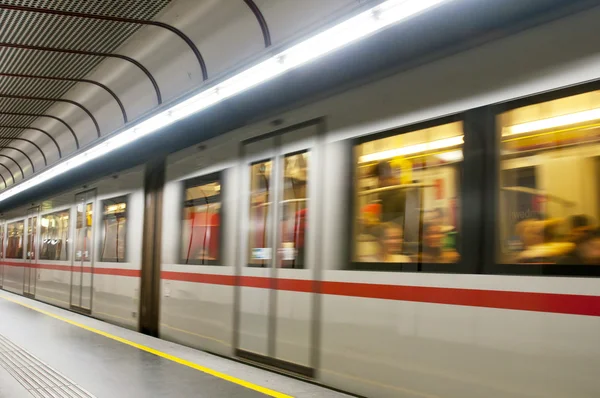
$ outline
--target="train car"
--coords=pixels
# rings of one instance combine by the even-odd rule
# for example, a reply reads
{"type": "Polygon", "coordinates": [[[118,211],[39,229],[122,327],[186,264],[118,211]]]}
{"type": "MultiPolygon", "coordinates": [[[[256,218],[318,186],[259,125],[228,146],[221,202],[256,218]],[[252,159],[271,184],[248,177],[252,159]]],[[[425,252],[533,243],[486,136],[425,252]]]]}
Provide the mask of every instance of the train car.
{"type": "Polygon", "coordinates": [[[597,266],[571,261],[579,249],[576,234],[598,227],[598,156],[595,117],[598,76],[591,65],[597,65],[596,46],[586,41],[594,16],[582,14],[522,33],[272,117],[171,156],[165,190],[160,336],[224,355],[230,355],[312,377],[327,385],[367,396],[396,397],[457,397],[594,396],[600,388],[590,370],[599,365],[594,336],[599,329],[597,266]],[[541,46],[548,37],[560,38],[560,49],[541,46]],[[212,230],[208,215],[218,215],[219,228],[212,230]],[[387,204],[395,200],[404,203],[404,210],[387,204]],[[198,242],[197,233],[211,242],[198,242]]]}
{"type": "MultiPolygon", "coordinates": [[[[598,7],[405,71],[276,114],[169,156],[160,211],[160,256],[159,337],[297,375],[354,394],[377,397],[596,397],[600,390],[595,371],[600,365],[600,284],[599,190],[600,46],[592,38],[598,31],[598,7]]],[[[144,224],[143,166],[66,193],[3,214],[2,288],[136,329],[141,279],[144,224]]]]}
{"type": "Polygon", "coordinates": [[[14,209],[4,214],[4,221],[0,227],[3,238],[3,256],[1,285],[3,289],[55,305],[91,315],[109,322],[135,329],[138,325],[141,253],[140,249],[143,232],[144,195],[143,190],[143,167],[138,167],[91,182],[85,186],[14,209]]]}

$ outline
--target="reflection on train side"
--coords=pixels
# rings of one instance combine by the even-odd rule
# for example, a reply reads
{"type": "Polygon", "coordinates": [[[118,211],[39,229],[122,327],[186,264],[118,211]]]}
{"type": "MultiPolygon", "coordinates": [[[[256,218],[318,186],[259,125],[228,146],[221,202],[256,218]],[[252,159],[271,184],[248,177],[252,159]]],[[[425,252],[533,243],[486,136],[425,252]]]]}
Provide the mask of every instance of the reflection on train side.
{"type": "Polygon", "coordinates": [[[69,224],[70,212],[67,210],[41,216],[41,238],[40,259],[49,260],[60,260],[65,261],[69,259],[69,224]]]}
{"type": "Polygon", "coordinates": [[[101,243],[101,261],[106,262],[126,262],[126,250],[127,202],[127,198],[123,196],[120,197],[103,200],[103,235],[101,243]]]}
{"type": "Polygon", "coordinates": [[[13,259],[23,259],[23,243],[24,221],[21,220],[8,224],[8,228],[7,235],[8,236],[6,254],[6,258],[13,259]]]}
{"type": "Polygon", "coordinates": [[[512,110],[499,116],[499,120],[502,157],[500,182],[501,188],[499,223],[501,243],[500,263],[533,263],[600,264],[600,234],[597,223],[599,212],[600,122],[600,92],[597,91],[546,102],[512,110]]]}
{"type": "Polygon", "coordinates": [[[354,237],[354,262],[372,264],[369,268],[378,268],[377,263],[453,263],[458,261],[459,206],[458,202],[461,172],[463,135],[461,122],[456,122],[423,130],[394,135],[366,142],[355,147],[356,169],[356,186],[354,237]]]}
{"type": "Polygon", "coordinates": [[[23,231],[25,228],[25,221],[16,221],[8,224],[8,241],[6,245],[6,258],[23,258],[23,231]]]}

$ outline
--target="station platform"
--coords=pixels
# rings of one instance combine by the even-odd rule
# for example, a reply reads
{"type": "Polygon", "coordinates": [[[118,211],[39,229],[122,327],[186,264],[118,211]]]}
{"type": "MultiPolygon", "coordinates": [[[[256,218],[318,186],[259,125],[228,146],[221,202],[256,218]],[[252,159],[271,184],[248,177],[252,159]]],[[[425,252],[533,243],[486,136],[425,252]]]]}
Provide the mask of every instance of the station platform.
{"type": "Polygon", "coordinates": [[[4,291],[0,291],[0,398],[61,397],[77,398],[104,397],[214,397],[320,397],[329,398],[349,396],[313,384],[145,335],[4,291]]]}

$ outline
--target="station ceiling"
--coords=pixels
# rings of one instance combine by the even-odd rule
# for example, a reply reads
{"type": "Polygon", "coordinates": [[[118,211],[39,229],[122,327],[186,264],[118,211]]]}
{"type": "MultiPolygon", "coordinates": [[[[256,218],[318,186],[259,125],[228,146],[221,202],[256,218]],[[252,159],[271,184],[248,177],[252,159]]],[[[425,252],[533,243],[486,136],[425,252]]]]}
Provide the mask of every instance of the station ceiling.
{"type": "MultiPolygon", "coordinates": [[[[82,1],[77,0],[0,0],[0,191],[6,189],[168,103],[268,54],[270,50],[310,35],[344,17],[381,2],[377,0],[109,0],[82,1]]],[[[388,32],[379,43],[375,37],[344,55],[334,56],[329,70],[322,62],[320,71],[312,68],[277,87],[280,93],[263,99],[260,108],[255,99],[242,107],[247,115],[212,122],[214,134],[272,111],[273,105],[284,106],[337,87],[363,81],[369,76],[387,68],[399,68],[453,51],[520,29],[598,4],[596,0],[539,0],[527,2],[520,0],[502,0],[495,2],[476,0],[451,0],[440,19],[426,20],[388,32]],[[289,83],[301,88],[290,92],[289,83]],[[348,64],[348,56],[356,60],[348,64]]],[[[174,150],[209,136],[189,135],[189,127],[176,145],[174,140],[162,148],[174,150]]],[[[133,156],[130,161],[143,161],[133,156]]]]}

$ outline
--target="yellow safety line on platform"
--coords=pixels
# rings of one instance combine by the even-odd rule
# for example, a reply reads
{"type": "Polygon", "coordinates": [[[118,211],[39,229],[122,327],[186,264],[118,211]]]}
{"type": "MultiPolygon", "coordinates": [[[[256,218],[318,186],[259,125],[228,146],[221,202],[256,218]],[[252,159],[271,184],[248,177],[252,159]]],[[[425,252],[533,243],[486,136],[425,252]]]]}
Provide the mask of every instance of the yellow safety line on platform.
{"type": "Polygon", "coordinates": [[[1,298],[59,320],[108,338],[136,348],[174,362],[194,369],[210,375],[261,393],[271,397],[280,398],[293,398],[292,396],[269,389],[206,367],[157,350],[105,332],[65,318],[55,314],[35,307],[7,297],[0,296],[1,298]]]}

